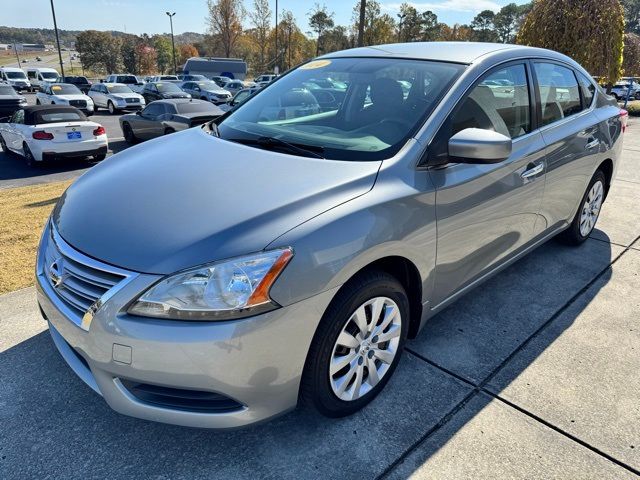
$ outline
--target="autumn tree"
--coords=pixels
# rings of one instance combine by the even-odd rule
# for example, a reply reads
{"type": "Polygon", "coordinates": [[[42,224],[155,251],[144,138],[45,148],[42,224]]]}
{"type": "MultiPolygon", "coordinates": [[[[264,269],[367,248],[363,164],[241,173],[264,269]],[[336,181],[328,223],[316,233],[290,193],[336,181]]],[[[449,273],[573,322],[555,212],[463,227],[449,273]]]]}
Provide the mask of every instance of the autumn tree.
{"type": "Polygon", "coordinates": [[[326,5],[321,6],[316,2],[314,9],[309,12],[309,25],[316,34],[317,35],[316,48],[316,55],[318,55],[320,51],[320,46],[326,31],[334,27],[334,13],[328,11],[326,5]]]}
{"type": "MultiPolygon", "coordinates": [[[[363,45],[375,45],[394,42],[394,32],[396,28],[394,19],[389,14],[381,14],[381,10],[380,3],[375,0],[367,0],[364,21],[363,45]]],[[[357,3],[353,10],[354,29],[359,32],[361,28],[360,15],[360,3],[357,3]]]]}
{"type": "Polygon", "coordinates": [[[640,36],[633,33],[626,33],[624,37],[624,51],[622,68],[625,76],[632,76],[636,77],[640,76],[640,36]]]}
{"type": "Polygon", "coordinates": [[[271,21],[272,13],[270,9],[268,0],[254,0],[253,4],[253,8],[249,13],[250,23],[252,27],[251,32],[255,45],[259,51],[258,64],[258,71],[264,71],[268,62],[266,56],[268,49],[268,38],[271,28],[271,21]]]}
{"type": "Polygon", "coordinates": [[[165,36],[159,35],[153,39],[153,45],[156,51],[156,62],[158,73],[165,73],[173,67],[172,52],[172,47],[170,39],[165,36]]]}
{"type": "Polygon", "coordinates": [[[198,57],[199,53],[197,49],[193,45],[189,44],[184,44],[179,46],[178,53],[177,57],[178,65],[184,65],[189,58],[194,57],[198,57]]]}
{"type": "Polygon", "coordinates": [[[207,22],[211,35],[215,37],[221,44],[225,57],[229,58],[239,37],[242,32],[242,19],[245,13],[242,0],[207,0],[208,12],[207,22]]]}
{"type": "Polygon", "coordinates": [[[614,83],[620,77],[622,62],[624,39],[624,11],[619,0],[537,0],[524,22],[517,36],[516,43],[556,50],[569,56],[578,62],[594,76],[604,77],[608,83],[614,83]]]}
{"type": "Polygon", "coordinates": [[[323,44],[323,51],[326,53],[347,49],[353,46],[349,37],[348,30],[345,26],[338,25],[324,33],[322,42],[323,44]]]}
{"type": "Polygon", "coordinates": [[[157,53],[155,47],[143,42],[139,42],[136,48],[137,65],[136,74],[141,75],[148,75],[156,72],[157,65],[157,53]]]}

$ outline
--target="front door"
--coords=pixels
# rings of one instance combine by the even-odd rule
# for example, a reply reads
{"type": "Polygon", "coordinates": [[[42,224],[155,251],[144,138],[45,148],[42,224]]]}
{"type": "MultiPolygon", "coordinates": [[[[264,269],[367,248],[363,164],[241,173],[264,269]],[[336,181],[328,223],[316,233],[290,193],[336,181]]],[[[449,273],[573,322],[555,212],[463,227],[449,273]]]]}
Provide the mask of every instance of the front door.
{"type": "Polygon", "coordinates": [[[543,195],[545,162],[543,141],[539,132],[534,130],[531,76],[527,62],[499,66],[481,78],[454,110],[435,138],[435,149],[444,149],[445,156],[448,138],[467,127],[492,130],[512,138],[513,144],[512,153],[509,158],[499,163],[488,164],[448,163],[442,167],[433,168],[429,172],[436,188],[437,246],[436,272],[433,300],[434,307],[482,277],[532,239],[543,195]]]}

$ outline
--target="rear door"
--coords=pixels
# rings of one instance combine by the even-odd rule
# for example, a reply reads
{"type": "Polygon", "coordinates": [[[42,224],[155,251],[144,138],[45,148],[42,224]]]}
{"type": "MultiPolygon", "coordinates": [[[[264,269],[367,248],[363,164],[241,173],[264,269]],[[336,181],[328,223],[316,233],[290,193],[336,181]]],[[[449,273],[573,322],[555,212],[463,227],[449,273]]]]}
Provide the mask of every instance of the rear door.
{"type": "Polygon", "coordinates": [[[541,133],[547,147],[546,154],[547,163],[546,186],[541,211],[541,221],[536,227],[537,231],[560,226],[572,220],[583,194],[594,171],[604,138],[598,126],[598,120],[593,111],[591,98],[588,104],[578,84],[576,73],[569,65],[543,60],[533,62],[536,85],[536,94],[540,101],[541,133]]]}
{"type": "Polygon", "coordinates": [[[536,128],[531,69],[527,61],[503,64],[488,72],[470,89],[445,122],[429,147],[430,156],[441,157],[435,163],[451,162],[443,166],[430,169],[429,173],[436,188],[436,208],[438,237],[437,248],[436,273],[433,298],[435,307],[475,282],[517,253],[523,246],[532,240],[544,189],[544,145],[540,133],[536,128]],[[492,164],[478,164],[458,163],[448,157],[448,141],[455,133],[468,128],[476,128],[492,130],[512,138],[512,154],[503,162],[492,164]]]}

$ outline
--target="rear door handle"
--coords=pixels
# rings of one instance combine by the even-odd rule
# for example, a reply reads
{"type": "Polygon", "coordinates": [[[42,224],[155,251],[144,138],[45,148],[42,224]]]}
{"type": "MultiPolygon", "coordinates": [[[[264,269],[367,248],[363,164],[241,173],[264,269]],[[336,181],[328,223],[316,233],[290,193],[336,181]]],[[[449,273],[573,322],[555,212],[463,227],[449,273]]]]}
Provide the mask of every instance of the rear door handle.
{"type": "Polygon", "coordinates": [[[522,179],[527,179],[533,177],[534,177],[540,173],[544,170],[544,164],[540,163],[525,171],[521,174],[522,179]]]}

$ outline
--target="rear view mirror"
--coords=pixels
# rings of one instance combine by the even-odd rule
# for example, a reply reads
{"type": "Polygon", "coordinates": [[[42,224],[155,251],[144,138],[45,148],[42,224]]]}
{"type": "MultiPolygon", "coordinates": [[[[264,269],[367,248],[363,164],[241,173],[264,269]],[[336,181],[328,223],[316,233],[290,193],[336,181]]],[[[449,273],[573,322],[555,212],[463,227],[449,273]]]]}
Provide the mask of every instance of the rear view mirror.
{"type": "Polygon", "coordinates": [[[511,155],[512,149],[512,139],[495,131],[473,128],[467,128],[457,133],[451,137],[448,143],[448,152],[450,157],[455,157],[455,161],[462,163],[480,163],[485,164],[498,163],[506,159],[511,155]]]}

